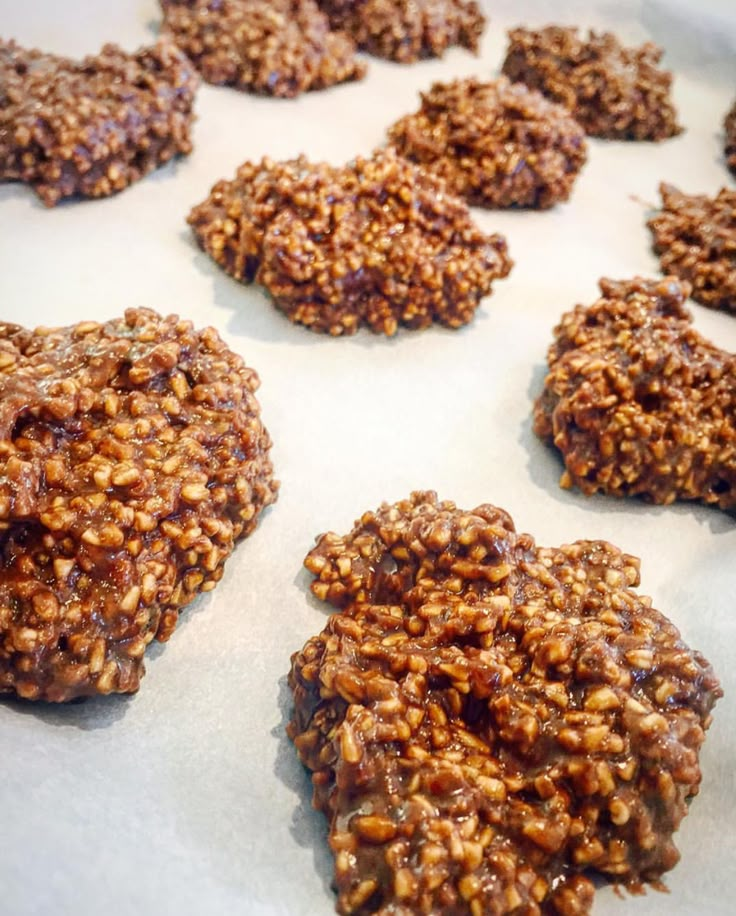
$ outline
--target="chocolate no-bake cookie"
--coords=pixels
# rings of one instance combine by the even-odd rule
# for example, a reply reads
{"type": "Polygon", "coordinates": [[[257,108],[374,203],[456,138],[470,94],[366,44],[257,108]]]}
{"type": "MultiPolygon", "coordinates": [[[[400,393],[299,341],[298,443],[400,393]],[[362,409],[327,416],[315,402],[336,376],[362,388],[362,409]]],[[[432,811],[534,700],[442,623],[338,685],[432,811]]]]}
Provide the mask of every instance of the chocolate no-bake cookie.
{"type": "Polygon", "coordinates": [[[496,82],[482,83],[472,78],[446,84],[436,83],[422,98],[420,110],[401,119],[389,129],[389,142],[402,155],[445,180],[449,189],[473,204],[488,207],[528,207],[544,209],[568,199],[575,179],[586,159],[585,133],[565,108],[549,101],[537,91],[503,77],[496,82]]]}
{"type": "Polygon", "coordinates": [[[476,0],[316,0],[327,14],[334,28],[348,33],[361,49],[379,57],[386,58],[402,63],[411,63],[423,58],[442,56],[448,47],[458,44],[476,53],[485,24],[485,19],[476,0]]]}
{"type": "Polygon", "coordinates": [[[567,107],[589,135],[610,139],[659,141],[681,133],[671,98],[672,74],[657,67],[662,55],[661,49],[649,42],[637,48],[624,48],[613,34],[591,32],[586,40],[580,37],[577,29],[551,26],[538,31],[516,28],[509,33],[510,44],[502,70],[513,81],[521,81],[567,107]]]}
{"type": "Polygon", "coordinates": [[[726,134],[725,145],[725,154],[727,165],[732,172],[736,175],[736,101],[726,117],[724,122],[725,136],[726,134]]]}
{"type": "Polygon", "coordinates": [[[517,534],[509,515],[488,504],[466,512],[430,493],[414,493],[410,499],[364,514],[349,535],[324,534],[306,559],[315,595],[341,608],[293,659],[289,681],[296,705],[288,731],[304,764],[313,771],[314,803],[329,818],[340,913],[557,914],[575,916],[589,913],[594,891],[591,872],[633,888],[658,879],[680,858],[672,839],[702,778],[697,757],[721,689],[708,661],[685,645],[674,625],[633,589],[639,584],[639,560],[602,541],[581,541],[558,548],[539,548],[529,534],[517,534]]]}
{"type": "Polygon", "coordinates": [[[660,184],[663,209],[647,222],[654,236],[654,249],[659,256],[663,273],[675,275],[691,284],[691,297],[706,306],[736,313],[736,192],[723,188],[714,199],[703,195],[685,195],[672,185],[660,184]]]}
{"type": "Polygon", "coordinates": [[[0,41],[0,180],[17,180],[29,183],[48,207],[69,196],[104,197],[121,190],[175,156],[191,152],[190,132],[197,75],[188,60],[173,44],[163,41],[132,55],[109,43],[99,54],[77,61],[35,50],[26,50],[14,42],[0,41]]]}
{"type": "Polygon", "coordinates": [[[165,13],[164,30],[188,55],[206,81],[279,97],[293,97],[304,91],[322,89],[344,81],[363,78],[366,67],[355,59],[355,45],[347,36],[331,31],[328,19],[313,0],[160,0],[165,13]]]}
{"type": "Polygon", "coordinates": [[[139,308],[105,324],[86,322],[65,328],[28,330],[0,323],[0,597],[0,692],[13,692],[25,698],[63,701],[86,695],[136,691],[144,671],[143,656],[151,639],[167,640],[176,626],[180,610],[200,592],[213,589],[235,544],[254,529],[261,510],[275,499],[269,437],[261,422],[255,394],[258,375],[229,350],[212,328],[196,332],[188,322],[139,308]]]}
{"type": "Polygon", "coordinates": [[[601,281],[602,298],[589,307],[579,306],[563,316],[548,354],[549,372],[534,411],[534,431],[561,451],[566,470],[560,483],[565,487],[576,485],[587,495],[600,491],[617,496],[643,496],[654,503],[667,504],[677,499],[700,500],[732,512],[736,507],[736,357],[715,347],[697,332],[684,305],[690,286],[671,277],[661,280],[601,281]]]}
{"type": "Polygon", "coordinates": [[[374,331],[393,335],[399,326],[418,329],[436,322],[454,329],[470,321],[481,299],[490,292],[492,280],[507,275],[512,265],[503,236],[483,234],[473,222],[465,202],[447,193],[444,183],[388,150],[340,167],[299,159],[277,163],[269,160],[241,165],[234,181],[219,181],[207,199],[191,211],[189,221],[202,248],[230,275],[243,282],[258,281],[290,319],[314,330],[337,335],[354,333],[362,323],[374,331]]]}

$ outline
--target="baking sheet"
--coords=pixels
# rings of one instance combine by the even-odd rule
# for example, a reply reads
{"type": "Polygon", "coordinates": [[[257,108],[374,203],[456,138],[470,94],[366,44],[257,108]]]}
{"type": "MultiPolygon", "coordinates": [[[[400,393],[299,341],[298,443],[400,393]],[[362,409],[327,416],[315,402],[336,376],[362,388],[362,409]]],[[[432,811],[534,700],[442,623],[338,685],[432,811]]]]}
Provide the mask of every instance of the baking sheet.
{"type": "MultiPolygon", "coordinates": [[[[282,487],[280,499],[232,558],[219,589],[190,606],[168,646],[152,650],[139,696],[103,698],[65,707],[0,702],[0,913],[15,916],[38,914],[331,914],[334,906],[323,818],[311,810],[309,782],[283,732],[290,704],[284,678],[291,653],[324,625],[326,609],[309,598],[301,562],[318,532],[345,531],[362,511],[428,487],[468,508],[489,500],[510,510],[518,526],[547,546],[582,538],[607,538],[642,558],[643,589],[713,663],[725,689],[702,754],[703,787],[677,838],[683,861],[666,879],[672,894],[620,899],[608,888],[598,892],[594,914],[731,914],[736,906],[735,665],[736,523],[717,510],[683,505],[661,508],[559,490],[560,461],[530,431],[530,406],[541,384],[552,325],[573,303],[594,301],[598,277],[657,273],[644,220],[661,178],[692,192],[713,192],[731,180],[722,162],[721,121],[736,92],[736,11],[731,0],[615,0],[558,4],[557,22],[614,28],[627,42],[652,38],[668,47],[667,64],[676,71],[675,96],[687,133],[659,145],[590,142],[590,158],[569,204],[543,214],[475,212],[482,227],[506,233],[516,265],[467,328],[332,340],[293,326],[258,292],[227,279],[195,246],[183,221],[190,207],[246,158],[308,156],[339,162],[380,143],[386,125],[417,106],[417,92],[437,79],[498,73],[508,26],[547,24],[549,4],[497,0],[479,57],[454,49],[442,60],[404,67],[372,60],[367,80],[291,101],[268,100],[204,86],[198,96],[195,152],[116,197],[45,210],[23,185],[0,185],[0,317],[33,326],[112,317],[128,306],[149,306],[215,326],[262,376],[260,398],[282,487]]],[[[158,13],[153,0],[0,1],[0,32],[25,44],[78,56],[112,39],[131,49],[153,40],[158,13]]],[[[692,306],[698,327],[724,347],[736,349],[736,318],[692,306]]]]}

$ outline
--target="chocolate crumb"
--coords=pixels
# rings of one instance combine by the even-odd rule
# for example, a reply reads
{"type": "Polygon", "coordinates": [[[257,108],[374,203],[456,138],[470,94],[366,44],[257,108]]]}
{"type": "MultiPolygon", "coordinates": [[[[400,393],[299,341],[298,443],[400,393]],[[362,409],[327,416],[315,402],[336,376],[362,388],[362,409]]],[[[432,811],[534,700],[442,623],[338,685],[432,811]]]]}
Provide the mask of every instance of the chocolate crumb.
{"type": "Polygon", "coordinates": [[[681,132],[671,98],[672,74],[657,67],[663,50],[650,41],[637,48],[624,48],[614,34],[590,32],[587,40],[579,37],[577,29],[550,26],[539,31],[518,28],[509,32],[510,44],[502,70],[511,80],[523,82],[557,102],[566,106],[589,135],[609,139],[658,141],[672,137],[681,132]]]}
{"type": "Polygon", "coordinates": [[[575,485],[587,495],[600,491],[616,496],[642,496],[653,503],[668,504],[676,500],[699,500],[732,512],[736,507],[736,357],[715,347],[692,327],[692,317],[684,306],[691,287],[670,276],[662,280],[600,281],[602,297],[590,307],[578,306],[563,316],[548,354],[549,372],[534,411],[535,433],[560,449],[566,470],[560,483],[564,487],[575,485]]]}
{"type": "Polygon", "coordinates": [[[244,283],[256,281],[267,289],[276,304],[292,321],[331,335],[353,334],[362,324],[377,333],[394,334],[400,326],[419,330],[436,322],[455,329],[471,320],[482,298],[490,292],[492,280],[508,275],[512,265],[503,236],[483,234],[472,220],[466,204],[446,191],[445,184],[388,150],[341,167],[310,163],[305,157],[285,162],[243,163],[233,181],[218,181],[205,201],[193,209],[188,220],[201,247],[229,274],[244,283]]]}
{"type": "Polygon", "coordinates": [[[539,548],[529,534],[517,534],[509,514],[488,504],[466,512],[428,492],[363,515],[349,535],[324,534],[305,560],[315,595],[341,609],[293,658],[289,681],[296,705],[288,730],[303,764],[312,772],[315,805],[329,820],[340,914],[452,913],[580,916],[590,913],[594,895],[593,874],[632,888],[657,880],[679,860],[673,837],[702,779],[698,757],[721,688],[708,662],[684,643],[676,627],[639,592],[639,561],[605,541],[582,541],[556,548],[539,548]]]}
{"type": "Polygon", "coordinates": [[[259,417],[256,373],[226,347],[212,327],[199,331],[176,316],[163,318],[148,309],[130,309],[123,318],[101,324],[89,320],[66,328],[29,330],[0,323],[0,603],[0,693],[13,692],[26,699],[61,702],[86,695],[135,692],[144,673],[143,657],[151,640],[166,641],[175,629],[181,609],[199,593],[213,590],[237,541],[252,533],[262,509],[276,499],[270,456],[270,439],[259,417]]]}
{"type": "Polygon", "coordinates": [[[544,209],[569,198],[575,180],[587,157],[585,133],[564,107],[548,101],[544,96],[520,83],[514,85],[504,76],[496,82],[484,83],[472,78],[446,84],[436,83],[422,97],[420,110],[401,119],[389,129],[389,143],[402,155],[445,180],[449,189],[472,204],[485,207],[526,207],[544,209]]]}
{"type": "Polygon", "coordinates": [[[736,174],[736,101],[725,118],[724,126],[726,135],[725,146],[725,153],[727,165],[734,174],[736,174]]]}
{"type": "Polygon", "coordinates": [[[98,198],[117,193],[178,154],[188,154],[193,149],[190,138],[193,102],[198,79],[187,59],[173,44],[163,41],[130,55],[112,43],[104,46],[99,54],[77,61],[36,50],[26,50],[14,42],[0,40],[0,179],[29,182],[45,205],[51,207],[64,198],[75,196],[98,198]]]}

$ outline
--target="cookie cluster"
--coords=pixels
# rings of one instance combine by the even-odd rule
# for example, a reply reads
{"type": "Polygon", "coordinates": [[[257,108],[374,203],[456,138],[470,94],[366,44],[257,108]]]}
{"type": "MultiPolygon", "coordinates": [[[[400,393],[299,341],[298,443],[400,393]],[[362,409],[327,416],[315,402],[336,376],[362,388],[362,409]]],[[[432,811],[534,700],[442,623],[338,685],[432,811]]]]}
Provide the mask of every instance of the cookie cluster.
{"type": "Polygon", "coordinates": [[[583,541],[557,548],[539,548],[528,534],[517,534],[508,513],[487,504],[466,512],[428,492],[363,515],[348,535],[325,534],[306,558],[314,595],[340,608],[294,658],[289,679],[296,707],[288,729],[303,763],[312,771],[315,806],[327,814],[340,913],[556,913],[571,916],[590,912],[594,889],[592,871],[628,885],[656,879],[680,858],[672,838],[700,781],[698,754],[720,687],[708,663],[684,644],[676,628],[638,592],[639,562],[605,541],[583,541]]]}
{"type": "Polygon", "coordinates": [[[211,328],[199,331],[175,315],[164,318],[149,310],[131,309],[122,318],[102,324],[87,321],[65,328],[30,331],[15,325],[0,325],[0,531],[0,692],[12,691],[25,698],[61,701],[87,695],[138,690],[146,648],[153,639],[168,640],[182,610],[197,594],[214,588],[237,541],[252,533],[262,509],[274,501],[277,491],[269,455],[271,444],[254,394],[259,379],[211,328]]]}

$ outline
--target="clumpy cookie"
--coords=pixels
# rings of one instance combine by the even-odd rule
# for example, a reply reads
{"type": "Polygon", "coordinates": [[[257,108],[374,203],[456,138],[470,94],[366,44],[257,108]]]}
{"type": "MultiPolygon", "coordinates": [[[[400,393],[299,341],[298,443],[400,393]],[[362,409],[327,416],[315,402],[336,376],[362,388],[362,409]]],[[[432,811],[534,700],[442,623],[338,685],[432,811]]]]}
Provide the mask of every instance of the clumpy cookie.
{"type": "Polygon", "coordinates": [[[485,24],[485,18],[475,0],[316,0],[327,14],[334,28],[344,31],[351,35],[360,48],[376,56],[404,63],[411,63],[426,57],[440,57],[451,45],[460,45],[476,53],[485,24]]]}
{"type": "Polygon", "coordinates": [[[465,202],[446,193],[444,183],[388,150],[340,167],[298,159],[279,163],[269,160],[241,165],[234,181],[219,181],[207,199],[191,211],[189,222],[201,247],[230,275],[243,282],[257,281],[269,291],[275,303],[292,321],[331,335],[352,334],[363,324],[375,332],[394,334],[399,326],[418,330],[436,322],[454,329],[470,321],[493,280],[507,275],[512,265],[503,236],[483,234],[473,222],[465,202]]]}
{"type": "Polygon", "coordinates": [[[736,508],[736,357],[716,348],[696,331],[684,305],[690,286],[671,277],[657,281],[640,279],[618,282],[601,279],[602,298],[589,307],[579,306],[563,316],[548,354],[549,372],[534,411],[535,433],[560,449],[566,469],[561,481],[563,487],[577,486],[587,495],[600,491],[616,496],[642,496],[655,503],[668,504],[677,499],[698,500],[732,511],[736,508]]]}
{"type": "Polygon", "coordinates": [[[726,135],[725,150],[726,162],[731,171],[736,175],[736,101],[724,120],[724,126],[726,135]]]}
{"type": "Polygon", "coordinates": [[[130,55],[113,44],[105,45],[99,54],[77,61],[35,50],[26,50],[14,42],[0,41],[0,180],[17,180],[29,183],[48,207],[69,196],[104,197],[121,190],[178,154],[188,154],[192,149],[190,134],[197,75],[186,57],[172,44],[163,41],[130,55]]]}
{"type": "Polygon", "coordinates": [[[681,132],[671,98],[672,73],[657,68],[663,51],[651,42],[636,48],[624,48],[612,33],[597,34],[591,31],[587,40],[579,37],[577,29],[551,26],[538,31],[516,28],[509,33],[510,44],[502,71],[514,81],[521,81],[567,107],[589,135],[611,139],[657,141],[671,137],[681,132]]]}
{"type": "Polygon", "coordinates": [[[589,914],[594,893],[591,872],[633,888],[658,880],[680,857],[672,839],[701,780],[698,753],[721,689],[708,661],[685,645],[674,625],[633,589],[639,584],[639,560],[602,541],[581,541],[557,548],[541,548],[526,534],[517,534],[509,514],[488,504],[466,512],[428,492],[363,515],[349,535],[324,534],[305,560],[316,596],[341,608],[293,659],[289,681],[296,705],[288,731],[305,766],[313,771],[314,805],[328,816],[340,913],[565,914],[589,914]]]}
{"type": "Polygon", "coordinates": [[[268,438],[254,393],[259,379],[211,328],[197,331],[174,315],[164,318],[147,309],[131,309],[123,317],[103,324],[87,322],[65,328],[28,330],[0,323],[0,608],[0,692],[14,692],[24,698],[63,701],[86,695],[136,691],[144,671],[143,656],[151,639],[167,640],[176,626],[180,610],[200,592],[213,589],[235,544],[254,529],[261,511],[276,498],[268,438]]]}
{"type": "Polygon", "coordinates": [[[304,91],[322,89],[341,82],[363,78],[366,67],[355,59],[355,45],[347,36],[331,31],[328,20],[313,0],[160,0],[165,14],[164,30],[186,52],[206,81],[279,97],[293,97],[304,91]]]}
{"type": "Polygon", "coordinates": [[[483,83],[475,79],[458,80],[448,84],[436,83],[422,98],[420,110],[401,119],[389,129],[389,143],[402,155],[445,180],[449,189],[473,204],[486,207],[529,207],[543,209],[568,199],[575,179],[586,160],[585,133],[564,107],[551,102],[535,91],[502,77],[497,82],[483,83]]]}
{"type": "Polygon", "coordinates": [[[736,192],[723,188],[714,199],[698,195],[688,196],[669,184],[660,184],[663,209],[647,222],[654,236],[654,249],[659,256],[663,273],[673,274],[690,283],[692,298],[706,306],[736,313],[736,192]]]}

